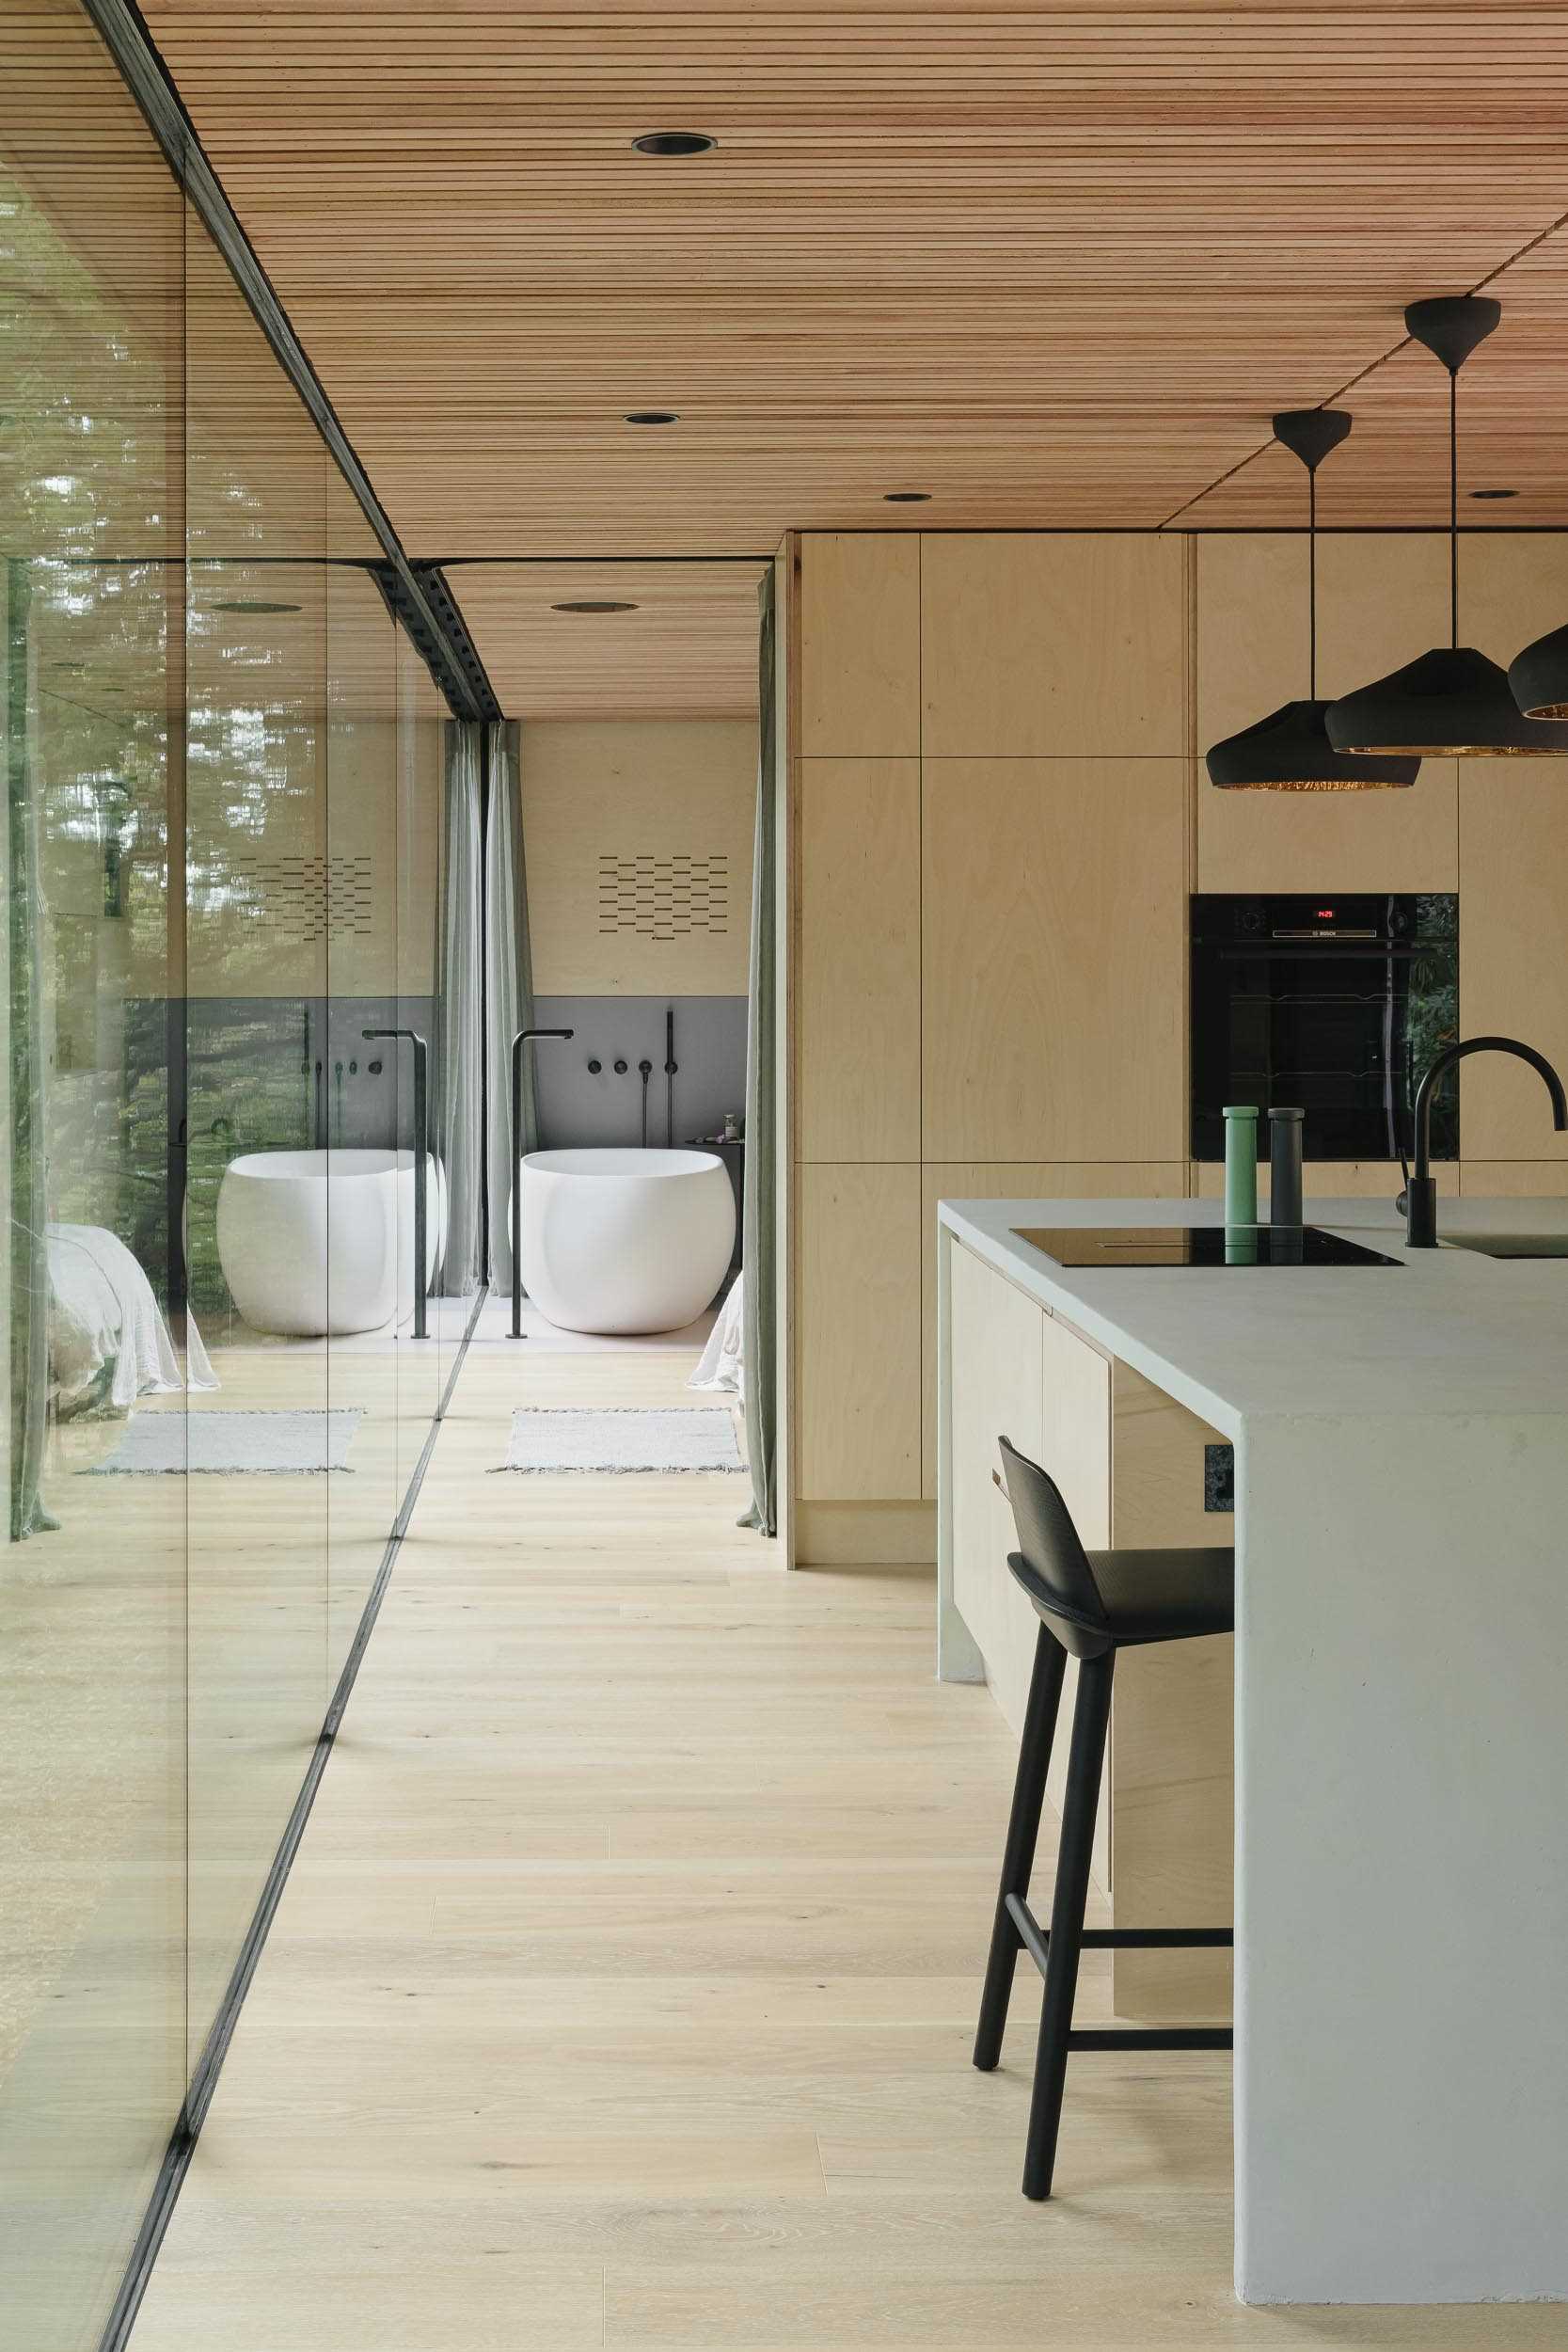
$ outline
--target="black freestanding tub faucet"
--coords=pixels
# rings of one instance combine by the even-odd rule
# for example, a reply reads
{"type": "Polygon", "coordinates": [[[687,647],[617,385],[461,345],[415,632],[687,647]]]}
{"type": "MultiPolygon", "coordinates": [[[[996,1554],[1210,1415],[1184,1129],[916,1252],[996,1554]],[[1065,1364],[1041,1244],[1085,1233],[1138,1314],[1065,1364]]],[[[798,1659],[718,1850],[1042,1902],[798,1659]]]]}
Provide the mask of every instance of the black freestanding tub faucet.
{"type": "Polygon", "coordinates": [[[1450,1068],[1465,1057],[1485,1050],[1512,1054],[1536,1070],[1546,1086],[1552,1104],[1554,1127],[1560,1132],[1568,1130],[1568,1099],[1557,1072],[1539,1051],[1521,1041],[1502,1036],[1489,1035],[1458,1041],[1439,1052],[1419,1081],[1414,1106],[1415,1168],[1408,1184],[1406,1247],[1428,1248],[1438,1247],[1436,1224],[1436,1184],[1430,1172],[1430,1132],[1432,1101],[1435,1089],[1450,1068]]]}
{"type": "MultiPolygon", "coordinates": [[[[415,1146],[414,1318],[413,1337],[421,1340],[428,1336],[426,1301],[429,1283],[427,1258],[427,1191],[429,1136],[428,1047],[424,1037],[411,1027],[366,1027],[361,1031],[365,1041],[407,1039],[413,1051],[415,1146]]],[[[322,1062],[315,1064],[319,1089],[322,1062]]]]}
{"type": "Polygon", "coordinates": [[[575,1033],[572,1027],[526,1027],[515,1034],[512,1048],[511,1122],[510,1139],[512,1290],[513,1307],[511,1337],[519,1341],[524,1337],[521,1326],[520,1222],[520,1176],[521,1101],[524,1048],[529,1041],[541,1039],[571,1040],[575,1033]]]}

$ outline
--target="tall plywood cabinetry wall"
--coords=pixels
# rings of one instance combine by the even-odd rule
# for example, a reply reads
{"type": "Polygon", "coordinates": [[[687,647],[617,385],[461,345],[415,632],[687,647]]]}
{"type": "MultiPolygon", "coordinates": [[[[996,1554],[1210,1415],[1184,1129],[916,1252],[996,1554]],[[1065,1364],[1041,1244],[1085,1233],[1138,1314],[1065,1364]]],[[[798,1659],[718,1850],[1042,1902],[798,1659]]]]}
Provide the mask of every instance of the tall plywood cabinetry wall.
{"type": "MultiPolygon", "coordinates": [[[[934,1223],[940,1197],[1178,1196],[1212,1185],[1187,1160],[1186,907],[1190,891],[1456,890],[1461,898],[1462,1027],[1518,1032],[1568,1064],[1568,761],[1427,762],[1413,790],[1359,795],[1217,794],[1201,779],[1197,748],[1306,691],[1306,553],[1299,535],[806,533],[797,543],[793,625],[793,1357],[791,1393],[797,1556],[806,1561],[929,1557],[934,1490],[934,1223]]],[[[1327,535],[1321,546],[1321,683],[1331,694],[1394,667],[1447,634],[1448,549],[1441,533],[1327,535]]],[[[1482,1194],[1568,1188],[1568,1139],[1553,1137],[1531,1073],[1489,1057],[1463,1074],[1464,1161],[1443,1182],[1482,1194]]],[[[1568,540],[1557,534],[1467,535],[1461,571],[1465,637],[1500,660],[1568,614],[1568,540]]],[[[1397,1191],[1386,1167],[1312,1170],[1321,1189],[1397,1191]]]]}
{"type": "Polygon", "coordinates": [[[1189,885],[1190,635],[1186,543],[1136,534],[886,534],[805,535],[800,547],[796,762],[795,1378],[797,1550],[803,1560],[928,1557],[933,1479],[934,1203],[942,1195],[1185,1192],[1185,907],[1189,885]]]}

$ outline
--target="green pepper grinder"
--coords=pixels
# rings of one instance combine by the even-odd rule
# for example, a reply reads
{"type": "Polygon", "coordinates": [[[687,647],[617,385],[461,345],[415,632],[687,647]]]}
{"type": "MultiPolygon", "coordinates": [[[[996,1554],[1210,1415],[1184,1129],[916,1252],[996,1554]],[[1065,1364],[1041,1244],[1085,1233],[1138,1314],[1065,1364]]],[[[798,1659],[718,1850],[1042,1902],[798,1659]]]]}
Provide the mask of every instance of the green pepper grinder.
{"type": "Polygon", "coordinates": [[[1256,1105],[1225,1105],[1225,1226],[1255,1226],[1258,1213],[1258,1109],[1256,1105]]]}

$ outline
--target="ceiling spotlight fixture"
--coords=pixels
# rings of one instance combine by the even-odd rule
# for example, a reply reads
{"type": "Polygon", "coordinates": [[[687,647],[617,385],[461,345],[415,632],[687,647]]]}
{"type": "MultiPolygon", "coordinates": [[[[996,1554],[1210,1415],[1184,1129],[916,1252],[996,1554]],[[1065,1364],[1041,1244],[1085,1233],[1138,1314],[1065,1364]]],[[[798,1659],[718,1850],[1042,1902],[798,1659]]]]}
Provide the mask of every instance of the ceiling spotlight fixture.
{"type": "Polygon", "coordinates": [[[1333,748],[1324,724],[1328,704],[1317,696],[1316,472],[1320,464],[1351,432],[1353,420],[1346,411],[1321,408],[1276,413],[1272,421],[1275,438],[1304,463],[1308,476],[1308,699],[1292,701],[1211,749],[1206,761],[1212,785],[1223,789],[1297,791],[1355,790],[1407,787],[1415,783],[1420,762],[1415,757],[1355,757],[1333,748]]]}
{"type": "Polygon", "coordinates": [[[628,612],[640,609],[636,603],[610,599],[577,599],[554,603],[550,609],[555,612],[577,614],[604,614],[628,612]]]}
{"type": "Polygon", "coordinates": [[[215,600],[208,607],[211,611],[237,615],[259,616],[295,613],[303,609],[298,603],[255,598],[243,598],[229,600],[215,600]]]}
{"type": "Polygon", "coordinates": [[[645,156],[665,159],[688,158],[712,151],[719,144],[714,136],[695,131],[667,130],[640,135],[630,142],[636,151],[645,156]]]}
{"type": "Polygon", "coordinates": [[[1498,324],[1501,306],[1492,297],[1474,294],[1421,300],[1407,307],[1404,316],[1408,333],[1439,358],[1449,378],[1449,540],[1450,642],[1332,704],[1327,714],[1328,736],[1338,750],[1405,753],[1436,756],[1538,756],[1568,753],[1568,723],[1552,724],[1523,716],[1503,669],[1478,649],[1460,645],[1458,616],[1458,529],[1457,379],[1460,367],[1498,324]]]}
{"type": "Polygon", "coordinates": [[[635,426],[663,426],[672,425],[679,421],[678,412],[660,410],[645,410],[625,413],[624,421],[635,426]]]}
{"type": "Polygon", "coordinates": [[[1475,501],[1500,501],[1513,499],[1519,494],[1516,489],[1510,487],[1481,487],[1467,493],[1475,501]]]}
{"type": "Polygon", "coordinates": [[[895,503],[908,503],[929,502],[933,494],[917,490],[899,490],[883,494],[883,502],[895,503]]]}

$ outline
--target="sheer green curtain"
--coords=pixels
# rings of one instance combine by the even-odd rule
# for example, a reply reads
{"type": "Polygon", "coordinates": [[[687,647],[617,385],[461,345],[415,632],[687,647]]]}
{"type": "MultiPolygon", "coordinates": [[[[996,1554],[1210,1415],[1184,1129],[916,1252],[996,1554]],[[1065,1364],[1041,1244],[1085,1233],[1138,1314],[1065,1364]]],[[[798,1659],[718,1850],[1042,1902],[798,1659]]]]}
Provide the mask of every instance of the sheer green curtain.
{"type": "Polygon", "coordinates": [[[512,1135],[512,1044],[518,1030],[533,1023],[533,1002],[520,799],[520,727],[516,721],[492,723],[486,729],[487,789],[485,860],[486,1081],[490,1109],[488,1127],[488,1211],[490,1276],[498,1289],[511,1286],[510,1194],[518,1156],[537,1147],[538,1130],[532,1054],[525,1048],[522,1072],[520,1136],[512,1135]]]}
{"type": "Polygon", "coordinates": [[[464,1295],[475,1290],[484,1275],[483,949],[483,728],[476,723],[447,722],[444,881],[439,961],[439,1149],[447,1177],[449,1231],[440,1285],[446,1295],[464,1295]]]}
{"type": "Polygon", "coordinates": [[[40,1502],[48,1373],[48,1290],[42,1086],[42,986],[37,796],[32,768],[32,665],[28,629],[29,580],[26,562],[12,557],[6,564],[5,662],[5,727],[8,802],[5,882],[8,922],[8,1023],[9,1152],[9,1533],[13,1542],[58,1525],[40,1502]]]}
{"type": "Polygon", "coordinates": [[[753,1502],[741,1523],[769,1536],[777,1534],[776,1454],[777,1374],[776,1232],[777,869],[777,739],[774,583],[770,566],[759,584],[759,751],[757,804],[752,879],[743,1222],[745,1418],[753,1502]]]}
{"type": "MultiPolygon", "coordinates": [[[[450,1228],[444,1286],[450,1295],[471,1292],[485,1276],[499,1288],[511,1285],[510,1194],[515,1157],[511,1128],[511,1050],[515,1032],[532,1022],[533,1005],[520,805],[520,730],[516,721],[448,723],[445,882],[440,961],[440,1147],[447,1169],[450,1228]]],[[[519,1152],[535,1148],[538,1131],[531,1058],[525,1056],[519,1152]]]]}

